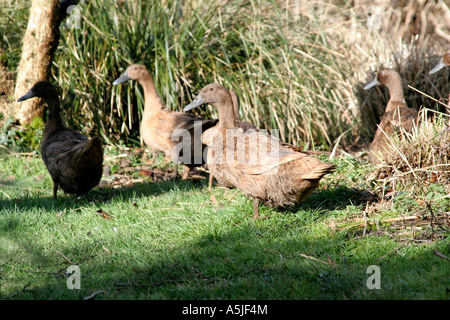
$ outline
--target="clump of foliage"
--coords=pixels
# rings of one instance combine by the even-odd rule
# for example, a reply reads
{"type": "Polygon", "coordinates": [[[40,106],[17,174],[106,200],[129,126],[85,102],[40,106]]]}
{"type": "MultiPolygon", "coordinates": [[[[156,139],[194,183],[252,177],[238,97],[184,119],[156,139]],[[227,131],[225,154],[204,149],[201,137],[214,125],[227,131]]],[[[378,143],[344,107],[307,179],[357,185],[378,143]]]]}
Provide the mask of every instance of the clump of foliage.
{"type": "Polygon", "coordinates": [[[0,132],[0,145],[7,148],[14,152],[39,152],[43,133],[44,125],[43,119],[39,117],[35,117],[30,124],[28,124],[21,126],[16,125],[12,117],[9,117],[6,121],[0,132]]]}

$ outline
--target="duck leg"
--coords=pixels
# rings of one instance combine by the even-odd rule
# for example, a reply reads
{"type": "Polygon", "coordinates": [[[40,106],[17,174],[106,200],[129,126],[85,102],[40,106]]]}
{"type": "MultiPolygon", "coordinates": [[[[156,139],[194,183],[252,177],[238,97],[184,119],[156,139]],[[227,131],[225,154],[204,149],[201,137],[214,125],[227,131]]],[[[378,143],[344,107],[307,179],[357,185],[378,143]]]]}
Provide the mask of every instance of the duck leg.
{"type": "Polygon", "coordinates": [[[260,218],[259,211],[259,199],[255,198],[254,200],[253,198],[253,217],[255,220],[260,218]]]}
{"type": "Polygon", "coordinates": [[[172,179],[177,179],[178,175],[178,164],[175,164],[175,167],[174,172],[172,176],[172,179]]]}
{"type": "Polygon", "coordinates": [[[209,183],[208,190],[210,194],[212,190],[213,179],[214,177],[212,173],[210,171],[209,176],[209,183]]]}
{"type": "Polygon", "coordinates": [[[181,178],[182,180],[186,180],[188,178],[190,170],[192,170],[187,166],[186,166],[182,176],[181,178]]]}
{"type": "Polygon", "coordinates": [[[53,185],[53,199],[56,200],[57,198],[58,182],[54,182],[53,185]]]}

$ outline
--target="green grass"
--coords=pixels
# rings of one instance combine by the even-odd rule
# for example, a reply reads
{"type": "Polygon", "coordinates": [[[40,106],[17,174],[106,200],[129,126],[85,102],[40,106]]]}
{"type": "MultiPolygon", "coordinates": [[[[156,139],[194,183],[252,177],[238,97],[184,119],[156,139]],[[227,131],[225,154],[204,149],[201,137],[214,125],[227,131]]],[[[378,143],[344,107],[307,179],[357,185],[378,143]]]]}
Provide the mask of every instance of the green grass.
{"type": "MultiPolygon", "coordinates": [[[[53,201],[51,180],[39,156],[22,156],[8,154],[0,156],[0,298],[5,299],[81,299],[99,291],[94,299],[416,299],[449,299],[448,261],[437,256],[435,250],[449,257],[448,238],[435,222],[434,239],[428,222],[413,237],[411,232],[406,241],[400,233],[407,231],[408,221],[401,227],[383,223],[369,227],[364,234],[362,228],[340,229],[351,224],[367,210],[371,221],[422,213],[426,222],[426,206],[420,203],[421,195],[412,195],[405,192],[391,200],[372,200],[367,196],[378,186],[369,184],[365,178],[371,167],[349,157],[336,160],[338,171],[323,180],[320,187],[305,203],[286,211],[261,206],[261,214],[268,219],[253,221],[252,204],[241,192],[217,187],[213,188],[214,202],[207,188],[207,179],[172,181],[144,179],[138,175],[132,175],[134,183],[117,188],[97,187],[86,196],[79,198],[59,193],[57,201],[53,201]],[[72,264],[79,264],[81,272],[81,290],[69,290],[66,284],[65,269],[72,264]],[[366,286],[368,275],[365,270],[371,265],[378,265],[381,271],[381,289],[369,290],[366,286]]],[[[163,167],[164,162],[160,157],[152,160],[152,165],[137,154],[120,166],[121,153],[133,154],[131,149],[123,150],[108,148],[105,164],[114,168],[112,176],[104,175],[105,182],[122,173],[123,165],[163,167]]],[[[449,211],[449,201],[440,193],[435,196],[432,206],[435,215],[449,211]]]]}

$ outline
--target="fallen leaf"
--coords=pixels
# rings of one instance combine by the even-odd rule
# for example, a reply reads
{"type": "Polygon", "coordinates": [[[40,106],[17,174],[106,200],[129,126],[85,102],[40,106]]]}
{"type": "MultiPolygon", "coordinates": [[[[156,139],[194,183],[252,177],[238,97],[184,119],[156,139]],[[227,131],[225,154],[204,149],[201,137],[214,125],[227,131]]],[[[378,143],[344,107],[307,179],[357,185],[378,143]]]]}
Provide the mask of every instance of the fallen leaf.
{"type": "Polygon", "coordinates": [[[109,216],[106,212],[100,209],[99,210],[95,211],[99,214],[105,219],[112,220],[113,218],[109,216]]]}

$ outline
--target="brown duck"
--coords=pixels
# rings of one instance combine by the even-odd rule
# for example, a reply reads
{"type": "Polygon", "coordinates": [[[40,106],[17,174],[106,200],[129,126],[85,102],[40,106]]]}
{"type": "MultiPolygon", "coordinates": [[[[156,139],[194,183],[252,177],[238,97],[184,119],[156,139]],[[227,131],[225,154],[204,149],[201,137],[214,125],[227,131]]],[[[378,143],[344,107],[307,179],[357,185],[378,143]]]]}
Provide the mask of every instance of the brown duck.
{"type": "Polygon", "coordinates": [[[113,82],[113,85],[121,84],[130,80],[135,80],[139,82],[143,88],[144,92],[145,103],[141,125],[140,132],[143,142],[155,151],[160,151],[164,153],[166,157],[171,158],[175,165],[174,177],[178,176],[178,163],[184,163],[188,169],[183,176],[186,176],[190,168],[203,165],[205,162],[203,159],[203,152],[206,146],[201,143],[201,133],[217,124],[217,120],[206,120],[191,113],[177,112],[172,112],[168,110],[162,102],[156,90],[154,79],[145,66],[137,64],[129,66],[120,77],[113,82]]]}
{"type": "MultiPolygon", "coordinates": [[[[249,122],[243,121],[241,120],[239,112],[240,107],[240,103],[239,99],[237,95],[233,90],[228,90],[232,100],[233,108],[234,115],[237,127],[243,130],[243,132],[258,131],[260,130],[256,126],[249,122]]],[[[202,135],[202,143],[208,146],[210,146],[215,135],[218,129],[218,125],[215,126],[205,131],[202,135]]],[[[210,171],[209,176],[209,190],[211,193],[213,179],[213,175],[210,171]]],[[[224,184],[219,182],[219,184],[224,187],[230,188],[234,188],[234,185],[230,184],[224,184]]],[[[207,159],[206,161],[208,162],[208,152],[206,155],[207,159]]]]}
{"type": "Polygon", "coordinates": [[[66,127],[63,122],[60,115],[60,104],[57,91],[53,85],[45,81],[39,81],[31,88],[28,93],[18,99],[18,102],[26,100],[34,97],[39,97],[45,100],[49,108],[48,119],[45,126],[41,147],[41,153],[43,161],[47,168],[53,181],[53,198],[57,199],[57,192],[59,185],[65,193],[80,195],[86,193],[98,184],[102,175],[103,151],[103,145],[100,137],[94,137],[90,140],[81,133],[66,127]]]}
{"type": "Polygon", "coordinates": [[[373,163],[379,163],[387,155],[391,153],[389,137],[387,137],[399,132],[401,127],[402,128],[409,131],[417,121],[418,115],[417,110],[408,107],[406,104],[403,93],[402,80],[399,74],[393,69],[383,68],[379,70],[375,79],[364,87],[365,91],[379,84],[387,86],[390,95],[390,99],[387,105],[384,113],[378,126],[373,139],[369,147],[369,161],[373,163]]]}
{"type": "Polygon", "coordinates": [[[233,185],[253,200],[254,207],[253,216],[256,220],[259,216],[259,201],[273,207],[286,207],[302,202],[317,188],[322,177],[333,170],[335,165],[324,163],[309,155],[301,152],[297,152],[284,146],[282,142],[274,137],[261,132],[252,130],[245,132],[237,126],[233,108],[232,98],[228,90],[220,84],[209,84],[203,88],[193,102],[183,109],[186,111],[206,103],[210,104],[218,110],[219,120],[216,133],[212,140],[208,152],[208,165],[214,177],[224,185],[233,185]]]}

